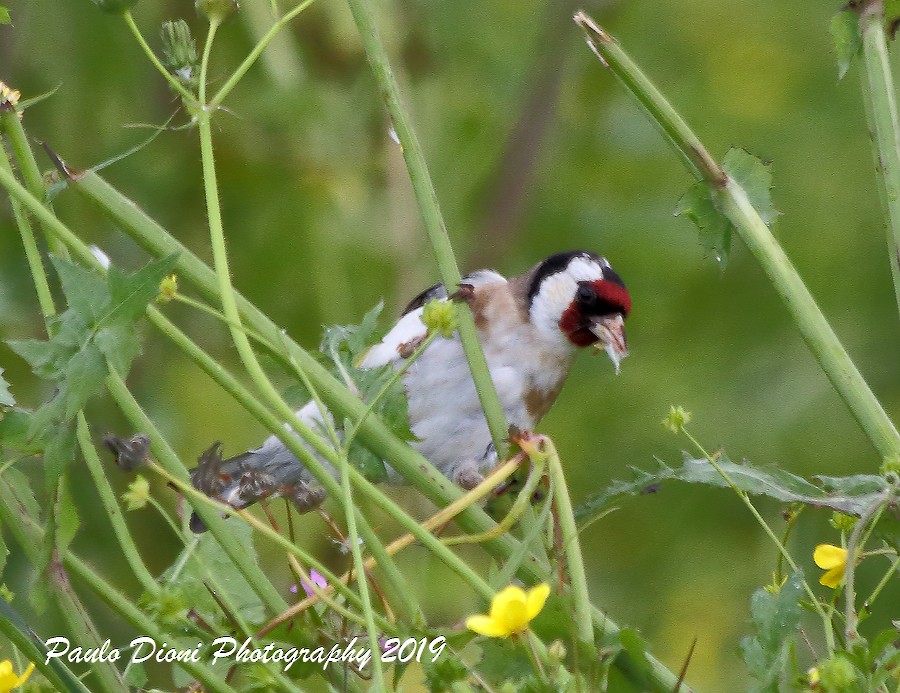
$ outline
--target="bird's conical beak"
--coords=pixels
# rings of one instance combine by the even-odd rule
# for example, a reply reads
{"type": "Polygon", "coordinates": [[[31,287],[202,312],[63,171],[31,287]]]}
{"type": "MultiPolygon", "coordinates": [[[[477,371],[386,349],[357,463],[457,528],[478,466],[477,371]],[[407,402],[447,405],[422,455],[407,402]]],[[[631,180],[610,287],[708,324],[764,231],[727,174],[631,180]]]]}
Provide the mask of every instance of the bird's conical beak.
{"type": "Polygon", "coordinates": [[[598,346],[606,352],[613,364],[618,375],[621,360],[628,356],[627,340],[624,328],[624,318],[620,313],[609,316],[605,316],[594,319],[589,329],[599,340],[598,346]]]}

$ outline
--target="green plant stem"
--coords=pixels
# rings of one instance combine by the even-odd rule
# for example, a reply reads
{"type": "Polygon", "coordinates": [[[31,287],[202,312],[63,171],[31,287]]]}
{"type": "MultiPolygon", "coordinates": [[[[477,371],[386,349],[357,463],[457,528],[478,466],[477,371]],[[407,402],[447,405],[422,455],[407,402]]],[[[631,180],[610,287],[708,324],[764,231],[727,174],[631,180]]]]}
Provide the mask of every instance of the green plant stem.
{"type": "Polygon", "coordinates": [[[574,517],[573,509],[560,458],[552,440],[545,438],[544,443],[552,486],[553,486],[558,518],[573,596],[574,617],[576,622],[579,641],[593,647],[594,640],[586,573],[580,543],[578,530],[574,517]]]}
{"type": "Polygon", "coordinates": [[[122,15],[129,29],[137,42],[152,64],[176,92],[183,97],[188,105],[197,104],[197,97],[193,94],[164,67],[146,41],[141,33],[134,20],[130,10],[126,10],[122,15]]]}
{"type": "MultiPolygon", "coordinates": [[[[236,509],[210,498],[196,489],[189,483],[178,478],[156,463],[148,462],[147,467],[164,478],[186,496],[191,498],[198,503],[230,516],[239,518],[259,533],[280,547],[306,565],[311,565],[350,602],[362,609],[363,603],[356,594],[340,581],[338,577],[313,556],[291,542],[264,523],[245,511],[236,509]]],[[[330,600],[325,599],[329,606],[347,619],[360,625],[365,625],[365,618],[330,600]]],[[[379,624],[385,631],[394,632],[395,630],[385,619],[379,618],[379,624]]],[[[309,579],[308,572],[301,569],[301,575],[309,579]]],[[[310,578],[308,582],[313,590],[317,589],[310,578]]]]}
{"type": "Polygon", "coordinates": [[[867,102],[867,113],[870,129],[874,135],[872,139],[875,167],[884,207],[888,245],[888,254],[898,307],[900,309],[900,124],[884,26],[885,21],[883,0],[869,0],[860,7],[859,28],[862,45],[864,74],[863,97],[867,102]]]}
{"type": "MultiPolygon", "coordinates": [[[[52,587],[50,591],[59,605],[59,609],[73,638],[77,642],[99,644],[103,641],[72,586],[60,562],[61,558],[55,556],[49,570],[49,577],[52,587]]],[[[9,529],[32,564],[39,560],[39,555],[44,542],[44,533],[29,514],[26,503],[17,497],[13,488],[5,478],[0,477],[0,517],[3,525],[9,529]]],[[[110,664],[99,663],[92,666],[90,673],[96,675],[91,689],[113,693],[117,693],[122,690],[124,685],[117,670],[110,664]]],[[[35,662],[39,665],[43,662],[35,662]]]]}
{"type": "Polygon", "coordinates": [[[353,564],[357,575],[357,583],[362,606],[370,646],[374,691],[384,691],[390,689],[385,680],[381,658],[378,638],[379,634],[374,621],[374,613],[371,600],[366,570],[363,561],[356,521],[357,512],[354,504],[349,472],[350,463],[346,453],[341,457],[340,472],[340,481],[343,497],[343,503],[353,564]]]}
{"type": "MultiPolygon", "coordinates": [[[[0,125],[9,137],[12,149],[27,190],[45,206],[52,213],[53,209],[51,204],[45,201],[46,191],[42,175],[33,154],[21,120],[13,110],[0,111],[0,125]]],[[[64,245],[52,234],[47,232],[45,226],[41,222],[50,251],[60,257],[67,258],[67,252],[64,245]]]]}
{"type": "Polygon", "coordinates": [[[24,663],[19,656],[19,650],[44,675],[55,689],[64,693],[90,693],[89,690],[59,658],[52,658],[49,664],[45,664],[47,648],[35,632],[9,604],[6,600],[0,597],[0,631],[16,649],[16,670],[20,672],[24,669],[24,663]]]}
{"type": "MultiPolygon", "coordinates": [[[[452,293],[462,280],[439,207],[436,194],[420,144],[401,101],[399,88],[375,23],[370,3],[366,0],[348,0],[363,46],[381,92],[400,144],[426,231],[434,251],[441,277],[448,293],[452,293]]],[[[467,305],[459,310],[459,334],[499,460],[505,458],[508,452],[508,425],[505,413],[492,381],[486,359],[480,345],[473,315],[467,305]]]]}
{"type": "Polygon", "coordinates": [[[900,568],[900,556],[897,556],[892,562],[888,570],[873,590],[870,596],[865,602],[866,607],[870,608],[873,602],[875,601],[889,581],[900,568]]]}
{"type": "MultiPolygon", "coordinates": [[[[784,545],[755,507],[750,499],[748,494],[736,485],[725,470],[717,462],[715,456],[709,454],[703,446],[683,426],[679,429],[691,442],[742,501],[760,526],[777,548],[781,557],[786,561],[794,573],[798,572],[799,568],[784,545]]],[[[804,590],[822,620],[829,654],[833,653],[835,646],[834,635],[830,616],[825,612],[808,583],[804,577],[803,584],[804,590]]]]}
{"type": "MultiPolygon", "coordinates": [[[[92,171],[87,171],[70,180],[70,186],[97,205],[142,247],[155,256],[163,257],[174,252],[180,253],[176,271],[190,281],[211,301],[218,296],[215,273],[132,202],[92,171]]],[[[463,494],[422,456],[394,435],[378,417],[369,416],[360,427],[360,436],[371,450],[385,459],[417,489],[436,504],[446,506],[463,494]]],[[[307,352],[295,342],[285,336],[284,340],[291,355],[308,375],[330,410],[340,416],[354,420],[362,415],[366,406],[337,381],[307,352]]],[[[97,262],[85,244],[51,214],[13,178],[0,170],[0,184],[55,234],[76,249],[82,262],[96,268],[97,262]]],[[[255,330],[273,342],[283,338],[276,325],[243,296],[235,291],[235,298],[244,317],[255,330]]],[[[650,669],[648,685],[654,692],[671,693],[679,677],[648,654],[650,669]]],[[[457,517],[458,524],[469,533],[486,532],[496,524],[480,507],[469,507],[457,517]]],[[[481,545],[499,560],[505,560],[519,552],[520,542],[508,534],[481,545]]],[[[544,563],[530,553],[522,563],[520,575],[524,581],[539,582],[546,578],[544,563]]],[[[626,651],[616,655],[616,666],[630,679],[644,681],[643,667],[635,662],[626,651]]],[[[592,605],[591,612],[596,627],[612,636],[619,630],[615,622],[592,605]]],[[[210,376],[225,378],[224,371],[217,364],[211,368],[210,376]]],[[[170,328],[161,330],[168,336],[178,334],[178,329],[169,323],[170,328]]],[[[691,693],[691,688],[683,683],[679,690],[683,693],[691,693]]],[[[401,516],[418,527],[414,520],[400,510],[401,516]]],[[[147,314],[162,317],[152,306],[147,314]]],[[[210,514],[212,522],[221,521],[215,514],[210,514]]],[[[461,560],[462,569],[472,570],[461,560]]]]}
{"type": "MultiPolygon", "coordinates": [[[[52,295],[43,265],[34,232],[27,214],[23,209],[20,202],[15,199],[11,199],[11,204],[15,220],[19,230],[27,261],[36,291],[41,312],[46,322],[49,317],[55,315],[56,311],[52,295]]],[[[0,165],[9,175],[13,175],[13,170],[1,138],[0,140],[0,165]]]]}
{"type": "Polygon", "coordinates": [[[315,0],[305,0],[297,6],[275,21],[272,26],[258,42],[241,64],[208,103],[209,112],[215,111],[253,65],[270,42],[281,29],[294,18],[312,4],[315,0]]]}
{"type": "MultiPolygon", "coordinates": [[[[270,612],[278,613],[286,607],[286,603],[256,563],[252,561],[246,551],[234,542],[217,511],[198,503],[193,508],[250,586],[270,612]]],[[[183,464],[152,421],[145,413],[118,374],[112,371],[106,380],[107,388],[117,405],[135,430],[144,432],[149,436],[151,450],[159,462],[171,475],[187,483],[188,475],[183,464]]]]}
{"type": "Polygon", "coordinates": [[[121,554],[144,590],[151,594],[159,593],[159,585],[144,563],[129,531],[119,505],[96,450],[92,442],[87,422],[82,411],[78,413],[76,427],[76,437],[84,459],[98,492],[102,504],[109,520],[121,554]]]}
{"type": "Polygon", "coordinates": [[[574,19],[586,32],[589,44],[606,65],[645,109],[652,122],[665,133],[667,139],[694,175],[710,184],[716,206],[731,222],[762,268],[789,311],[803,338],[834,387],[882,457],[900,454],[900,435],[841,344],[791,262],[770,230],[749,201],[745,192],[734,180],[729,179],[715,162],[696,136],[663,96],[644,75],[614,39],[583,13],[579,12],[574,19]]]}
{"type": "Polygon", "coordinates": [[[880,498],[872,503],[856,522],[850,535],[847,545],[844,592],[845,600],[845,636],[850,644],[860,637],[857,631],[858,621],[858,614],[856,607],[855,577],[857,560],[864,547],[872,528],[877,522],[886,505],[891,499],[891,494],[887,492],[882,494],[880,498]]]}
{"type": "MultiPolygon", "coordinates": [[[[331,452],[335,468],[339,460],[333,456],[336,452],[322,443],[321,437],[315,434],[300,422],[271,383],[258,361],[247,336],[241,327],[242,323],[231,283],[220,208],[213,150],[209,110],[204,108],[198,121],[205,192],[209,219],[210,233],[215,268],[218,281],[219,295],[234,343],[243,364],[253,382],[273,407],[281,413],[304,438],[316,446],[323,455],[331,452]]],[[[386,576],[393,586],[392,593],[399,601],[404,617],[411,622],[422,620],[421,611],[401,575],[385,552],[378,552],[385,562],[383,566],[386,576]]],[[[200,94],[203,99],[208,51],[215,34],[215,24],[211,23],[210,32],[201,68],[201,81],[200,94]]],[[[373,543],[373,547],[381,545],[375,534],[367,529],[366,533],[373,543]]],[[[359,510],[351,507],[347,511],[355,513],[358,521],[364,521],[359,510]]],[[[323,469],[320,476],[330,476],[323,469]]],[[[315,465],[322,469],[316,460],[315,465]]]]}

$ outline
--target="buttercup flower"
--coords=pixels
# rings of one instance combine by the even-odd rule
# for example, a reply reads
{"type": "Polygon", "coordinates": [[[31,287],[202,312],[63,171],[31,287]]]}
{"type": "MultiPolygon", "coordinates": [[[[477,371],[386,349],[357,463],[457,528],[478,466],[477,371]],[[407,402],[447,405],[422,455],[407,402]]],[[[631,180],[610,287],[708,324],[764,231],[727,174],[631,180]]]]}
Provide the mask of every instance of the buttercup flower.
{"type": "Polygon", "coordinates": [[[525,630],[530,622],[543,608],[550,592],[550,586],[543,582],[526,592],[518,586],[510,585],[496,594],[492,601],[489,615],[473,615],[466,620],[466,627],[476,633],[490,637],[506,637],[525,630]]]}
{"type": "Polygon", "coordinates": [[[819,544],[814,551],[814,561],[817,566],[826,571],[819,580],[820,584],[832,588],[837,588],[843,580],[847,561],[847,550],[830,544],[819,544]]]}
{"type": "Polygon", "coordinates": [[[21,685],[28,679],[35,667],[35,663],[30,663],[26,670],[21,676],[17,676],[14,671],[12,662],[9,660],[3,660],[0,664],[0,693],[8,693],[13,689],[21,685]]]}

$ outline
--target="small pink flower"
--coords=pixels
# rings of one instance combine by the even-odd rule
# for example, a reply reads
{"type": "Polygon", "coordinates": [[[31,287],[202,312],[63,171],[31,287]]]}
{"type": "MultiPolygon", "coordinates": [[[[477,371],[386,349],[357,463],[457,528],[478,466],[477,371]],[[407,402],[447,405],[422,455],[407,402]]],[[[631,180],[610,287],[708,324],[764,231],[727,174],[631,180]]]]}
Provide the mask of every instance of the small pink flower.
{"type": "MultiPolygon", "coordinates": [[[[310,577],[314,585],[321,589],[326,588],[328,584],[325,578],[314,569],[310,569],[310,577]]],[[[315,593],[312,587],[306,581],[301,579],[301,586],[303,590],[308,597],[312,597],[315,593]]],[[[291,594],[296,594],[299,592],[297,585],[292,585],[290,589],[291,594]]]]}

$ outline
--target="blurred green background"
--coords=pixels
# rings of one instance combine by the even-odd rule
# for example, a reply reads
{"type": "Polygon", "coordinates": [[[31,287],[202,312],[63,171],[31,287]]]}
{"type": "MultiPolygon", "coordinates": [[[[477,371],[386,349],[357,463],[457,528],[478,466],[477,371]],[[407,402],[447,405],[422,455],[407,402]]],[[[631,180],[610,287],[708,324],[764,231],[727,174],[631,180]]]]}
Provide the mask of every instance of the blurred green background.
{"type": "MultiPolygon", "coordinates": [[[[565,2],[422,2],[378,1],[380,25],[396,65],[463,271],[488,266],[514,274],[559,249],[586,248],[606,254],[629,286],[635,306],[627,328],[632,352],[618,378],[606,359],[582,356],[542,430],[556,439],[578,502],[626,473],[629,464],[651,469],[655,457],[677,464],[683,443],[658,424],[671,403],[694,412],[693,432],[708,448],[725,447],[733,459],[776,464],[799,474],[873,472],[880,460],[817,367],[759,267],[738,240],[725,271],[702,251],[691,223],[671,214],[691,180],[675,156],[587,48],[565,2]]],[[[584,5],[658,84],[717,157],[736,144],[774,164],[777,235],[889,414],[900,412],[900,332],[886,256],[886,245],[856,67],[839,83],[827,25],[840,2],[612,1],[584,5]]],[[[300,342],[314,348],[325,324],[354,323],[381,297],[386,301],[384,327],[411,296],[438,278],[407,177],[346,5],[322,0],[300,16],[231,95],[214,128],[227,239],[236,286],[300,342]]],[[[776,552],[738,500],[730,492],[672,485],[628,502],[582,534],[594,600],[620,622],[638,627],[664,661],[677,670],[694,637],[699,638],[687,679],[706,691],[743,688],[747,680],[736,654],[737,641],[749,630],[747,602],[754,588],[771,580],[776,552]]],[[[7,1],[15,26],[0,27],[0,79],[30,97],[58,87],[54,96],[26,113],[25,128],[76,168],[90,167],[125,151],[152,133],[135,125],[164,123],[178,103],[117,18],[100,13],[89,1],[7,1]]],[[[199,370],[147,327],[144,352],[128,383],[189,465],[215,439],[233,454],[255,444],[264,432],[199,370]]],[[[164,132],[143,150],[105,169],[104,175],[204,259],[210,256],[195,131],[164,132]]],[[[8,207],[0,204],[0,337],[43,336],[36,298],[8,207]]],[[[436,623],[452,623],[482,605],[423,550],[410,549],[402,564],[423,576],[420,587],[436,623]]],[[[244,0],[240,15],[219,31],[211,73],[214,88],[238,64],[267,23],[268,0],[244,0]]],[[[70,226],[128,268],[144,262],[141,252],[94,209],[65,192],[55,208],[70,226]]],[[[74,546],[125,588],[134,588],[118,557],[107,552],[93,489],[85,480],[77,493],[87,527],[74,546]]],[[[189,0],[141,1],[135,20],[157,50],[160,22],[182,16],[200,36],[206,29],[189,0]]],[[[226,365],[240,368],[227,334],[213,321],[173,305],[167,311],[226,365]]],[[[157,514],[148,509],[129,516],[154,571],[166,567],[176,551],[157,514]]],[[[824,513],[807,512],[791,542],[797,558],[815,581],[812,548],[818,541],[837,541],[824,513]]],[[[3,344],[0,361],[20,403],[34,407],[50,393],[3,344]]],[[[97,401],[89,407],[94,434],[128,431],[108,402],[97,401]]],[[[28,568],[15,549],[4,579],[16,592],[27,590],[28,568]]],[[[323,537],[322,523],[308,522],[310,540],[339,567],[347,560],[323,537]]],[[[881,597],[886,616],[899,617],[897,589],[881,597]]],[[[765,516],[780,530],[780,506],[760,501],[765,516]]],[[[863,592],[881,576],[862,566],[863,592]]],[[[113,634],[118,627],[101,607],[96,612],[113,634]]],[[[37,621],[39,633],[50,633],[51,621],[37,621]]]]}

